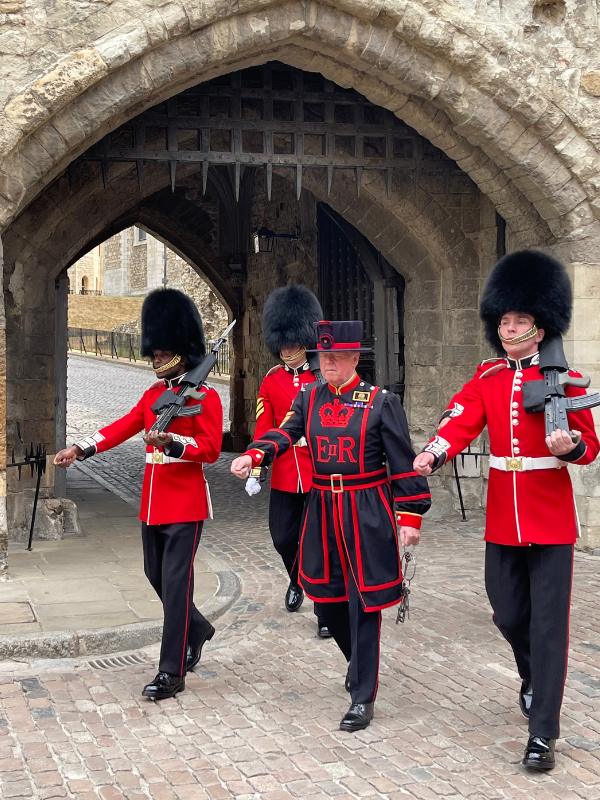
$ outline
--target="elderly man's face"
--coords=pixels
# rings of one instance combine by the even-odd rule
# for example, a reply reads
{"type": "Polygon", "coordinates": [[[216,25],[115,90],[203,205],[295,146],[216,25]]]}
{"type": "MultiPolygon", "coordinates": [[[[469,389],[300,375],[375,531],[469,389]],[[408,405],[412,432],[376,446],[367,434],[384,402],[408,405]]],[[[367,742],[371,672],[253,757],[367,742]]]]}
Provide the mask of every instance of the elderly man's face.
{"type": "Polygon", "coordinates": [[[354,375],[359,359],[359,353],[355,351],[322,351],[319,353],[320,369],[322,374],[326,381],[334,386],[338,387],[347,382],[354,375]]]}

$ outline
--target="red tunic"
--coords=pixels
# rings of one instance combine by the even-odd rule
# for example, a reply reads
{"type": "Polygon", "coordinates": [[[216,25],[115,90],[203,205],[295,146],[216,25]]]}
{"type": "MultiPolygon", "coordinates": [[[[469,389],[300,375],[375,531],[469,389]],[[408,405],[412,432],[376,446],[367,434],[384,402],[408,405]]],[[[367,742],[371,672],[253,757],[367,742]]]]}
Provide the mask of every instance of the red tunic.
{"type": "MultiPolygon", "coordinates": [[[[165,448],[146,447],[146,465],[141,496],[140,519],[150,525],[156,525],[203,520],[212,515],[209,491],[203,469],[203,463],[213,463],[219,457],[222,439],[223,419],[220,396],[213,388],[202,386],[206,394],[202,400],[188,399],[186,405],[203,405],[202,413],[196,416],[175,419],[168,429],[175,441],[165,448]]],[[[157,418],[151,407],[166,388],[165,381],[159,381],[149,388],[129,413],[90,436],[76,443],[84,452],[84,458],[109,450],[143,430],[148,431],[157,418]]]]}
{"type": "MultiPolygon", "coordinates": [[[[445,454],[448,459],[453,458],[478,436],[487,423],[491,455],[503,458],[552,458],[545,442],[545,425],[543,413],[528,413],[524,410],[522,388],[523,382],[544,379],[537,365],[537,356],[519,362],[500,358],[481,363],[471,380],[453,397],[444,416],[450,419],[424,449],[438,456],[445,454]]],[[[586,410],[568,414],[570,427],[582,433],[581,455],[575,459],[560,460],[558,468],[521,471],[504,471],[491,467],[489,472],[485,540],[504,545],[553,544],[573,544],[578,535],[579,527],[574,497],[566,461],[582,465],[591,463],[596,457],[600,448],[591,412],[586,410]]],[[[585,395],[585,390],[567,386],[566,396],[585,395]]],[[[570,371],[571,377],[579,377],[580,373],[570,371]]]]}
{"type": "MultiPolygon", "coordinates": [[[[291,407],[301,387],[315,382],[316,378],[309,368],[297,370],[297,379],[298,385],[294,386],[294,371],[279,365],[272,368],[262,381],[257,399],[256,422],[254,438],[259,439],[269,430],[280,426],[291,407]]],[[[312,463],[304,437],[279,458],[275,460],[272,466],[271,483],[272,488],[281,491],[297,493],[306,493],[310,490],[312,481],[312,463]]]]}

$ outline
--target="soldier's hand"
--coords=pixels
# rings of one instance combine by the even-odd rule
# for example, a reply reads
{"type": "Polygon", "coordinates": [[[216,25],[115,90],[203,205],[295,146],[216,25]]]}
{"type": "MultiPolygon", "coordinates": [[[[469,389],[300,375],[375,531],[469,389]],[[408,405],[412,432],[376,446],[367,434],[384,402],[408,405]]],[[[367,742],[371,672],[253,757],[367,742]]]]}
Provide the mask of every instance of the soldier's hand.
{"type": "Polygon", "coordinates": [[[418,545],[420,538],[420,530],[416,528],[408,526],[400,526],[399,530],[400,540],[402,545],[406,547],[413,545],[418,545]]]}
{"type": "Polygon", "coordinates": [[[162,432],[150,431],[143,436],[143,439],[147,444],[156,448],[163,447],[169,444],[173,441],[173,436],[167,432],[162,432]]]}
{"type": "Polygon", "coordinates": [[[253,463],[251,456],[247,455],[242,455],[233,460],[231,467],[231,471],[237,478],[244,479],[248,478],[253,463]]]}
{"type": "Polygon", "coordinates": [[[56,454],[53,460],[53,465],[66,468],[73,464],[79,455],[83,455],[83,451],[76,445],[72,445],[72,446],[61,450],[56,454]]]}
{"type": "Polygon", "coordinates": [[[545,437],[546,444],[550,452],[554,455],[559,457],[567,454],[577,447],[581,438],[581,431],[574,431],[570,432],[558,429],[554,431],[549,435],[545,437]],[[572,438],[571,433],[577,437],[575,443],[572,438]]]}
{"type": "Polygon", "coordinates": [[[422,452],[417,455],[413,463],[413,468],[420,476],[429,476],[432,472],[432,466],[435,460],[434,454],[427,452],[422,452]]]}

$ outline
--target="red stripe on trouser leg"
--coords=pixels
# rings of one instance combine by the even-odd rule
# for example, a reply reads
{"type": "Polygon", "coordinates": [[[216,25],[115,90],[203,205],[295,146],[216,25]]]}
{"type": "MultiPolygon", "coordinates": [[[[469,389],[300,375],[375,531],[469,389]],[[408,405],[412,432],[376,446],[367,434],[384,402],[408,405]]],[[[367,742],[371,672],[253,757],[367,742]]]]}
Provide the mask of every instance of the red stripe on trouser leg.
{"type": "Polygon", "coordinates": [[[197,543],[199,523],[196,523],[196,526],[188,574],[188,578],[186,594],[186,603],[185,626],[182,649],[180,667],[180,674],[181,676],[185,675],[185,665],[189,626],[189,616],[191,600],[190,595],[191,579],[192,575],[197,543]]]}

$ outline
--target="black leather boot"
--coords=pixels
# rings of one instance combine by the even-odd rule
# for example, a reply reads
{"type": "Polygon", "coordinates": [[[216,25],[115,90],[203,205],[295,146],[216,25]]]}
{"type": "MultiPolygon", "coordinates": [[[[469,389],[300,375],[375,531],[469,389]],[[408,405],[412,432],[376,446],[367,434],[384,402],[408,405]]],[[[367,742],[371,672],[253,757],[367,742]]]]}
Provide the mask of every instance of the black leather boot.
{"type": "Polygon", "coordinates": [[[300,608],[304,599],[304,593],[301,587],[297,583],[290,582],[285,597],[285,607],[290,612],[295,612],[300,608]]]}
{"type": "Polygon", "coordinates": [[[348,711],[342,719],[339,726],[340,730],[352,732],[366,728],[370,723],[373,717],[374,709],[374,703],[353,703],[350,707],[348,711]]]}
{"type": "Polygon", "coordinates": [[[332,634],[326,624],[318,620],[317,625],[317,634],[318,638],[325,639],[332,638],[332,634]]]}
{"type": "Polygon", "coordinates": [[[215,628],[209,624],[209,626],[196,643],[188,644],[186,654],[186,673],[194,669],[201,659],[202,649],[204,644],[212,639],[215,632],[215,628]]]}
{"type": "Polygon", "coordinates": [[[152,700],[160,700],[173,697],[179,692],[185,690],[185,677],[173,675],[165,672],[158,672],[153,681],[145,686],[142,692],[142,695],[152,700]]]}
{"type": "Polygon", "coordinates": [[[529,719],[533,695],[532,685],[530,681],[523,681],[519,693],[519,704],[522,715],[527,719],[529,719]]]}
{"type": "Polygon", "coordinates": [[[555,764],[555,739],[545,738],[547,737],[530,736],[525,751],[524,757],[522,763],[526,767],[538,770],[550,770],[554,768],[555,764]]]}

